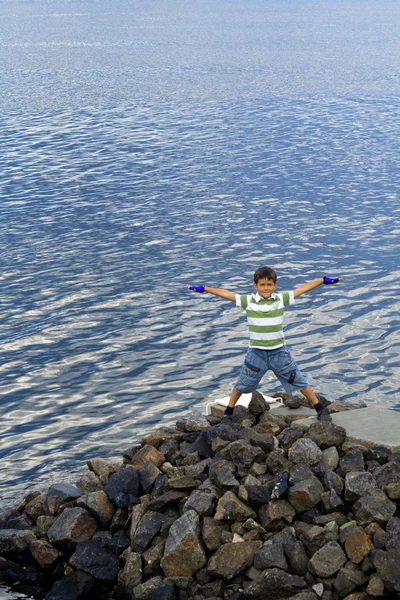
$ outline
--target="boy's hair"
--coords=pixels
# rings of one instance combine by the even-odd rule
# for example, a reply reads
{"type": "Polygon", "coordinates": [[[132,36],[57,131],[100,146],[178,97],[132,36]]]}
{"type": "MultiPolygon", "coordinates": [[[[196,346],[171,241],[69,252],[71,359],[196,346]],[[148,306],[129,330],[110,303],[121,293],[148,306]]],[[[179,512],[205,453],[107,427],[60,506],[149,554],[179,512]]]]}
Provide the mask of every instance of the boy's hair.
{"type": "Polygon", "coordinates": [[[277,281],[277,276],[276,271],[272,268],[265,266],[263,266],[256,270],[254,274],[254,283],[257,284],[260,279],[269,279],[273,281],[275,284],[277,281]]]}

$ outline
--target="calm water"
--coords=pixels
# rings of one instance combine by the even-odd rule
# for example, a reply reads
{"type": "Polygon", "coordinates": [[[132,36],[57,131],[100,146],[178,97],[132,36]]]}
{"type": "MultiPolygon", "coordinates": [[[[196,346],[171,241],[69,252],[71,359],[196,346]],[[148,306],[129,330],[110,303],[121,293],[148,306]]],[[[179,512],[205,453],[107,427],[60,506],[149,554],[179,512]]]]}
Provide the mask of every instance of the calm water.
{"type": "MultiPolygon", "coordinates": [[[[187,292],[184,283],[203,283],[248,292],[253,271],[264,263],[277,268],[281,290],[325,274],[344,275],[343,285],[318,289],[298,301],[286,314],[287,341],[313,386],[331,399],[362,399],[372,405],[399,409],[399,191],[400,5],[398,1],[349,0],[305,1],[247,0],[155,1],[0,0],[1,202],[0,206],[1,266],[0,506],[9,506],[26,492],[65,478],[73,482],[85,469],[85,460],[92,457],[117,458],[123,450],[159,424],[171,424],[187,409],[202,409],[206,400],[229,394],[248,341],[242,313],[229,302],[187,292]]],[[[267,393],[279,389],[272,376],[261,387],[267,393]]]]}

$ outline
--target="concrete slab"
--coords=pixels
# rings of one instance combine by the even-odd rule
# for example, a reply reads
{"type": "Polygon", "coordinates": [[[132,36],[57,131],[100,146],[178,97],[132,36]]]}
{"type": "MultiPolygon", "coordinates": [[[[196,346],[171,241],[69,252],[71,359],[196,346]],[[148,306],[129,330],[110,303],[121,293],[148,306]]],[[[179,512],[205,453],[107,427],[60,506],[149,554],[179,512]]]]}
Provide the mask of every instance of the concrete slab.
{"type": "MultiPolygon", "coordinates": [[[[344,427],[349,441],[356,442],[368,447],[377,446],[383,446],[393,451],[400,451],[400,412],[387,409],[377,408],[371,407],[332,414],[332,420],[334,424],[344,427]]],[[[311,418],[302,419],[295,423],[307,430],[312,423],[316,422],[316,417],[309,417],[311,418]]],[[[283,409],[277,409],[274,413],[278,413],[283,409]]]]}

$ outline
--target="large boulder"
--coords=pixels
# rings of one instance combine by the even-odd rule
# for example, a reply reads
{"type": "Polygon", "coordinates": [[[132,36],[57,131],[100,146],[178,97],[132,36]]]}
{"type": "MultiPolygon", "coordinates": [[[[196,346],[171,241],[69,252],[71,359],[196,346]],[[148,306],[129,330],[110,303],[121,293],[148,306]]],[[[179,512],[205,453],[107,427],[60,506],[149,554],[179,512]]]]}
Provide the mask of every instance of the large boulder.
{"type": "Polygon", "coordinates": [[[208,562],[201,538],[200,529],[200,520],[198,515],[195,511],[190,510],[174,522],[169,531],[165,546],[164,553],[161,563],[161,567],[166,577],[184,577],[191,576],[208,562]]]}
{"type": "Polygon", "coordinates": [[[260,541],[247,541],[249,542],[229,543],[223,544],[211,558],[207,566],[207,570],[209,574],[216,577],[220,577],[225,580],[230,580],[247,570],[252,565],[254,554],[259,550],[262,545],[260,541]]]}

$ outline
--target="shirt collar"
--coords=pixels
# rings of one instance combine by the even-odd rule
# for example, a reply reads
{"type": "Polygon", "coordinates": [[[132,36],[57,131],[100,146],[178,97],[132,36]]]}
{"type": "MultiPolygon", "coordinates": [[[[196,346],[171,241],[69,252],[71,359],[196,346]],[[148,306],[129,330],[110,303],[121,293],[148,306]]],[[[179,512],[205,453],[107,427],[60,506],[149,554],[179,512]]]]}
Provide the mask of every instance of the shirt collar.
{"type": "MultiPolygon", "coordinates": [[[[261,300],[265,300],[260,296],[258,292],[257,292],[253,294],[253,296],[256,302],[260,302],[261,300]]],[[[276,300],[278,297],[277,293],[274,292],[267,300],[276,300]]]]}

